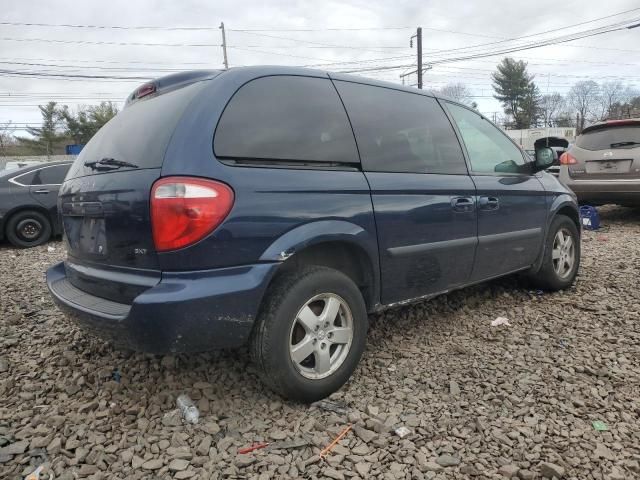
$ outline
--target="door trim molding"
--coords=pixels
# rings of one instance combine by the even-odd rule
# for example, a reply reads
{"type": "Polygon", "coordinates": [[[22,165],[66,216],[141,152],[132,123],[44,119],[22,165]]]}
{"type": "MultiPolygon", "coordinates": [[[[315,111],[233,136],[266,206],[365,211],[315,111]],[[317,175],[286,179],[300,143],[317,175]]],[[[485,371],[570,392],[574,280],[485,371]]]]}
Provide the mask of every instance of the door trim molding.
{"type": "Polygon", "coordinates": [[[514,240],[538,237],[542,235],[542,227],[538,227],[534,228],[487,235],[478,235],[478,242],[480,246],[489,244],[498,243],[509,240],[514,240]]]}
{"type": "Polygon", "coordinates": [[[474,236],[472,237],[468,237],[442,241],[411,245],[387,248],[387,253],[392,257],[400,257],[423,254],[425,253],[454,248],[458,248],[476,246],[478,242],[478,238],[474,236]]]}

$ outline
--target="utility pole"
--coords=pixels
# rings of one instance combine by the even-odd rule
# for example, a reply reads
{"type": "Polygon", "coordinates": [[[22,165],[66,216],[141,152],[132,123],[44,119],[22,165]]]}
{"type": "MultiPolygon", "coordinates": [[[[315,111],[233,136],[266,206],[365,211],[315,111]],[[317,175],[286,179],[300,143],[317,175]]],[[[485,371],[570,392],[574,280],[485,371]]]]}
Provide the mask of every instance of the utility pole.
{"type": "Polygon", "coordinates": [[[223,22],[222,21],[219,27],[221,29],[222,37],[223,60],[223,62],[226,70],[229,68],[228,63],[227,51],[226,38],[225,31],[225,27],[223,22]]]}
{"type": "Polygon", "coordinates": [[[416,35],[417,43],[417,71],[418,89],[422,89],[423,85],[423,80],[422,57],[422,28],[418,26],[416,35]]]}
{"type": "Polygon", "coordinates": [[[423,68],[422,51],[422,28],[418,27],[415,35],[410,37],[410,47],[413,48],[413,39],[416,38],[417,48],[417,70],[408,72],[400,75],[401,80],[402,78],[403,86],[405,83],[404,78],[417,72],[417,88],[422,90],[423,86],[423,70],[427,70],[431,68],[430,64],[425,68],[423,68]]]}

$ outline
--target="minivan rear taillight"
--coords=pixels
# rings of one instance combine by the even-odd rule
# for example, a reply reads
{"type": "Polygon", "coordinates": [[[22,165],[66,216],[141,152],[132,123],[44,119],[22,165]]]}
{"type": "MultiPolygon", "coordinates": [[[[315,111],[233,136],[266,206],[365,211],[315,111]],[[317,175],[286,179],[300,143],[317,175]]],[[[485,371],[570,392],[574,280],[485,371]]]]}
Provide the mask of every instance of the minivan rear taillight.
{"type": "Polygon", "coordinates": [[[576,158],[573,156],[568,152],[564,152],[560,157],[558,162],[562,165],[573,165],[578,163],[576,158]]]}
{"type": "Polygon", "coordinates": [[[228,185],[217,181],[188,177],[165,177],[155,182],[151,192],[151,219],[154,243],[157,251],[164,251],[173,250],[185,247],[199,241],[219,226],[229,213],[234,201],[234,192],[228,185]]]}

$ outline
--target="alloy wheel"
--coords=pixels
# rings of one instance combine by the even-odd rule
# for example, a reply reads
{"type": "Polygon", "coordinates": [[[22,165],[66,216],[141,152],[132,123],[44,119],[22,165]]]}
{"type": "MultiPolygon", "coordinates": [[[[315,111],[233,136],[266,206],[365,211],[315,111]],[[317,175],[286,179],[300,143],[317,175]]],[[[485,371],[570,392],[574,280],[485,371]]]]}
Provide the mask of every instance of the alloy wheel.
{"type": "Polygon", "coordinates": [[[338,295],[331,293],[325,293],[313,296],[298,312],[291,328],[289,346],[290,357],[295,367],[302,376],[309,379],[321,379],[332,375],[343,363],[349,352],[353,339],[353,316],[347,303],[338,295]]]}

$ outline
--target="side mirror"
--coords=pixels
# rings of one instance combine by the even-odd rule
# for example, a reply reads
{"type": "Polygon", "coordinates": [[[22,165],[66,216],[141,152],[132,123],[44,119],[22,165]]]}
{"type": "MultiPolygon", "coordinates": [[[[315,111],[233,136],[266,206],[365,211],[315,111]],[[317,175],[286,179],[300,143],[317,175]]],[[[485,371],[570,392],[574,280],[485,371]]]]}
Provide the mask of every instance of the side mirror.
{"type": "Polygon", "coordinates": [[[552,149],[548,147],[544,147],[536,150],[535,155],[535,160],[533,163],[533,168],[534,172],[538,172],[546,169],[553,165],[554,159],[554,153],[552,149]]]}

